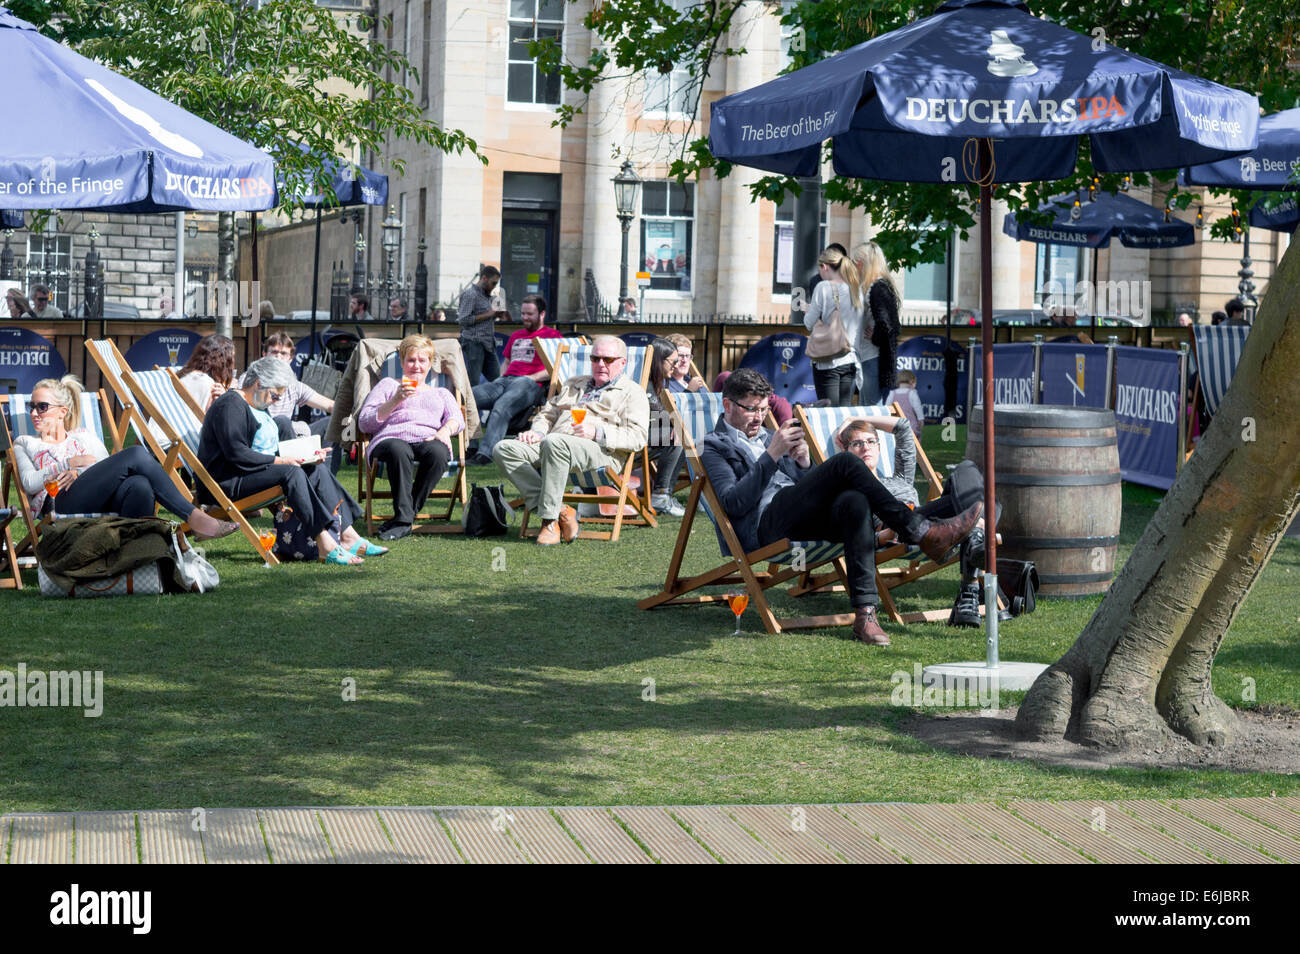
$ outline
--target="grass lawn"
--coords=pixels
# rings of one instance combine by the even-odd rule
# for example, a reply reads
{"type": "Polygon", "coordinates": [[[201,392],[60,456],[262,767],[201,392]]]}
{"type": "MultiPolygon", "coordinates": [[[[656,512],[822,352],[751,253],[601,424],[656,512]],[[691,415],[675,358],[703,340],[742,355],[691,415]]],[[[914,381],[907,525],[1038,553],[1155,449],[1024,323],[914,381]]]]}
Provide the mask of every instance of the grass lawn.
{"type": "MultiPolygon", "coordinates": [[[[209,545],[223,585],[209,596],[60,601],[41,598],[35,588],[0,595],[8,617],[0,643],[0,669],[104,670],[104,712],[97,720],[70,709],[0,708],[0,809],[6,811],[317,805],[577,804],[876,801],[1249,795],[1300,791],[1296,777],[1203,771],[1072,770],[949,755],[899,731],[911,711],[890,706],[891,672],[934,662],[983,658],[982,632],[934,626],[890,627],[894,647],[874,650],[847,639],[847,629],[766,636],[750,614],[743,638],[732,638],[733,618],[722,606],[639,611],[635,602],[660,586],[679,522],[667,518],[659,530],[629,529],[617,545],[593,542],[543,549],[511,536],[486,541],[447,536],[410,537],[357,570],[311,565],[264,569],[239,537],[209,545]],[[343,700],[343,680],[356,680],[356,701],[343,700]]],[[[1216,666],[1215,691],[1239,705],[1244,677],[1254,679],[1258,704],[1300,704],[1295,597],[1300,542],[1287,539],[1279,549],[1228,636],[1216,666]]],[[[1003,658],[1051,663],[1069,646],[1100,600],[1044,601],[1036,614],[1002,626],[1003,658]]],[[[1126,486],[1121,555],[1126,556],[1160,499],[1152,490],[1126,486]]],[[[956,568],[912,586],[902,608],[951,605],[956,568]]],[[[687,569],[709,567],[719,558],[711,526],[701,518],[693,533],[687,569]]],[[[965,437],[945,446],[932,426],[925,441],[937,468],[960,457],[965,437]]],[[[814,612],[841,611],[843,595],[800,600],[814,612]]],[[[491,467],[470,474],[479,483],[498,480],[491,467]]]]}

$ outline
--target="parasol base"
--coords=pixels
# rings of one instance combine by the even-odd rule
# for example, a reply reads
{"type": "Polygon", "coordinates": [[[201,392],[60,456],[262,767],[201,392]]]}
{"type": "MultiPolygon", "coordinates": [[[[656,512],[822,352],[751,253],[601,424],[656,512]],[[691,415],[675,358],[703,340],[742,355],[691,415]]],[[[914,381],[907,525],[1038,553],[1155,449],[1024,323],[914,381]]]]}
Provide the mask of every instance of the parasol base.
{"type": "Polygon", "coordinates": [[[1024,691],[1029,689],[1040,674],[1049,667],[1045,664],[1001,661],[997,667],[989,668],[984,662],[962,662],[927,666],[923,671],[923,679],[926,685],[933,685],[955,690],[962,688],[968,694],[976,693],[982,687],[988,687],[995,678],[998,690],[1024,691]]]}

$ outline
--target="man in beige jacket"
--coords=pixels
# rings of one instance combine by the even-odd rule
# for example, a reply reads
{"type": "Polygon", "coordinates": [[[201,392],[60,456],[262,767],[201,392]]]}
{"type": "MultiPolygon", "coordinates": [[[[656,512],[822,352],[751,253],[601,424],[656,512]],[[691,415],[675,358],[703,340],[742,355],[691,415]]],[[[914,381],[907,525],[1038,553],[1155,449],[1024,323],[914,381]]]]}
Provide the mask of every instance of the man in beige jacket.
{"type": "Polygon", "coordinates": [[[599,336],[593,342],[591,375],[572,378],[537,412],[528,431],[522,432],[516,440],[503,440],[494,447],[493,458],[504,475],[519,489],[529,509],[536,511],[543,524],[536,541],[542,546],[575,540],[580,532],[575,509],[561,503],[570,472],[614,468],[620,472],[628,456],[646,445],[649,423],[649,404],[644,388],[623,374],[627,361],[626,344],[615,336],[599,336]],[[583,422],[574,424],[572,409],[586,410],[583,422]]]}

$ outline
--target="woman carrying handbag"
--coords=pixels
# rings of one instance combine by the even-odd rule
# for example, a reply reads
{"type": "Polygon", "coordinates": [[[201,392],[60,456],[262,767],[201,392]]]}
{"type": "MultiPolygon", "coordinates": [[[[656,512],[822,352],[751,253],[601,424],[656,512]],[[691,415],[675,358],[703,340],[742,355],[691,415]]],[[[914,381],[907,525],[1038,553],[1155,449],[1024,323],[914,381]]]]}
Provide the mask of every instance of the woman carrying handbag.
{"type": "Polygon", "coordinates": [[[823,251],[818,260],[821,281],[814,290],[803,322],[810,332],[806,353],[812,362],[814,383],[818,399],[828,401],[831,406],[850,406],[853,402],[853,393],[859,365],[855,347],[862,335],[863,301],[857,269],[852,260],[834,248],[823,251]]]}

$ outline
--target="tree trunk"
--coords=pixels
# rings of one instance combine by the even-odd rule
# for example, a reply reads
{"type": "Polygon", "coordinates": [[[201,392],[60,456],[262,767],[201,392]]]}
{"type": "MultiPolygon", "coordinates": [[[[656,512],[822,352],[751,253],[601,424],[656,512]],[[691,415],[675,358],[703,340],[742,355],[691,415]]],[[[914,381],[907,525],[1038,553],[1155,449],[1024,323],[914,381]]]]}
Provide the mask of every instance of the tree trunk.
{"type": "Polygon", "coordinates": [[[1212,692],[1210,674],[1221,641],[1300,505],[1300,328],[1300,253],[1293,242],[1273,276],[1227,394],[1212,423],[1158,509],[1102,603],[1073,646],[1035,682],[1019,710],[1016,725],[1020,737],[1042,740],[1062,737],[1097,746],[1131,748],[1161,744],[1171,730],[1199,744],[1224,744],[1236,729],[1236,716],[1212,692]]]}

